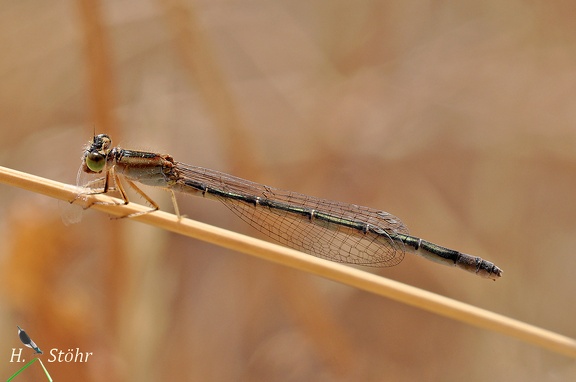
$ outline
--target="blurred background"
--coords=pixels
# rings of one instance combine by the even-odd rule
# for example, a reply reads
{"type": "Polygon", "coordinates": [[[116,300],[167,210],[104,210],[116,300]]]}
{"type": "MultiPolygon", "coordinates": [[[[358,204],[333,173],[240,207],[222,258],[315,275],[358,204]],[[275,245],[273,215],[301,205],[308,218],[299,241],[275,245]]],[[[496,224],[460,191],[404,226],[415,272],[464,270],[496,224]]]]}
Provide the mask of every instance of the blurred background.
{"type": "MultiPolygon", "coordinates": [[[[83,147],[95,132],[107,132],[120,147],[169,153],[182,162],[212,168],[285,189],[382,209],[400,217],[415,236],[493,261],[506,272],[496,283],[410,256],[394,268],[369,271],[570,336],[575,337],[576,202],[576,97],[576,8],[572,2],[520,1],[449,1],[409,2],[397,0],[161,1],[72,1],[4,0],[0,2],[0,165],[74,184],[83,147]]],[[[373,295],[125,219],[113,220],[98,212],[86,211],[80,224],[64,226],[58,201],[0,184],[0,378],[6,379],[24,364],[10,363],[13,348],[20,348],[16,325],[23,327],[45,353],[41,358],[56,381],[184,381],[393,381],[574,380],[576,373],[575,361],[498,334],[481,330],[373,295]],[[50,363],[50,349],[77,350],[94,353],[86,363],[50,363]]],[[[193,219],[260,237],[218,202],[180,196],[180,210],[193,219]]],[[[166,211],[173,211],[167,192],[146,189],[166,211]]],[[[45,379],[38,363],[19,376],[18,381],[45,379]]]]}

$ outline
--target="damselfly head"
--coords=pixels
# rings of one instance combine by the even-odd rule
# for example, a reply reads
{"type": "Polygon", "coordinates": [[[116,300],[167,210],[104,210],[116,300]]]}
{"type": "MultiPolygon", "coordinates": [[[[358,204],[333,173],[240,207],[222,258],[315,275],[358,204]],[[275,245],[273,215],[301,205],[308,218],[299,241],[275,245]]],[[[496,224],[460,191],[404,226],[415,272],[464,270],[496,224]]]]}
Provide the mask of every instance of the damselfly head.
{"type": "Polygon", "coordinates": [[[105,168],[108,152],[109,154],[112,141],[108,135],[104,134],[95,135],[88,148],[85,150],[83,158],[83,164],[82,168],[84,172],[91,173],[100,173],[105,168]]]}
{"type": "Polygon", "coordinates": [[[91,151],[95,150],[100,151],[108,151],[110,147],[112,142],[109,136],[105,134],[101,134],[94,136],[93,140],[91,143],[91,148],[90,146],[91,151]]]}

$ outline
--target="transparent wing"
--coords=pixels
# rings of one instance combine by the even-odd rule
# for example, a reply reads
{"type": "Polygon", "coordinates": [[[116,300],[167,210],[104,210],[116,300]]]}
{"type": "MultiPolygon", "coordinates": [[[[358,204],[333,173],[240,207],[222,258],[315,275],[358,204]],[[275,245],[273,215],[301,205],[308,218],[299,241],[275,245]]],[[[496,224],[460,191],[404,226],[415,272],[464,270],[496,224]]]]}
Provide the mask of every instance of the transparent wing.
{"type": "MultiPolygon", "coordinates": [[[[104,184],[104,177],[100,174],[90,174],[83,171],[83,166],[81,165],[77,173],[76,186],[80,189],[86,189],[85,193],[80,192],[75,200],[86,201],[86,194],[90,193],[91,190],[102,188],[104,184]]],[[[84,209],[81,204],[74,204],[64,201],[59,201],[59,209],[63,223],[67,226],[79,223],[82,219],[84,209]]]]}
{"type": "Polygon", "coordinates": [[[223,192],[211,196],[219,200],[244,221],[265,235],[289,247],[294,248],[318,257],[342,263],[372,266],[393,266],[399,264],[405,255],[402,245],[390,239],[389,235],[395,233],[408,234],[408,230],[398,218],[388,213],[370,208],[356,205],[322,199],[294,192],[273,188],[213,170],[192,166],[177,162],[177,169],[181,177],[223,192]],[[330,216],[328,220],[311,218],[310,210],[330,216]],[[249,203],[257,197],[273,203],[249,203]],[[375,228],[368,231],[358,229],[366,223],[375,228]]]}

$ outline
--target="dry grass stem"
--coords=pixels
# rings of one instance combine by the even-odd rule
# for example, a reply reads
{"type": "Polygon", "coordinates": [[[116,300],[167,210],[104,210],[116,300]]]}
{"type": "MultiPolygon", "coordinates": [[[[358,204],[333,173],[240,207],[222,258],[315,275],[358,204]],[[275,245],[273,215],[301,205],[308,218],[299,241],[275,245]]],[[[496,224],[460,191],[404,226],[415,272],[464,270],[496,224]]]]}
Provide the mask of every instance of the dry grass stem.
{"type": "MultiPolygon", "coordinates": [[[[138,216],[133,219],[156,227],[204,241],[332,280],[385,297],[431,312],[482,328],[510,336],[566,356],[576,358],[576,340],[494,313],[376,275],[344,265],[324,260],[290,249],[264,241],[187,219],[178,219],[174,214],[159,211],[138,216]]],[[[69,202],[74,199],[78,192],[76,187],[2,167],[0,167],[0,182],[69,202]]],[[[131,203],[127,205],[94,204],[92,208],[114,216],[123,216],[149,209],[141,205],[131,203]]],[[[82,203],[107,202],[120,202],[119,200],[103,195],[94,195],[89,197],[82,203]]]]}

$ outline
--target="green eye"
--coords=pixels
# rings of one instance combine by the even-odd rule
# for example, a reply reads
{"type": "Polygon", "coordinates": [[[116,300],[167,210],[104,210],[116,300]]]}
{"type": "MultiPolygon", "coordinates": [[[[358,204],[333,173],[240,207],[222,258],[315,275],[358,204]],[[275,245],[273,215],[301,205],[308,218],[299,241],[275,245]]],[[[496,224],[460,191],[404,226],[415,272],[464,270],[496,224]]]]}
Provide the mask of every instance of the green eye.
{"type": "Polygon", "coordinates": [[[104,169],[106,162],[105,156],[97,152],[92,152],[87,155],[85,160],[86,164],[87,167],[92,171],[98,173],[102,171],[104,169]]]}

